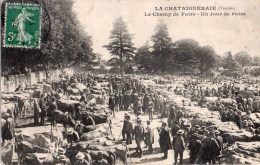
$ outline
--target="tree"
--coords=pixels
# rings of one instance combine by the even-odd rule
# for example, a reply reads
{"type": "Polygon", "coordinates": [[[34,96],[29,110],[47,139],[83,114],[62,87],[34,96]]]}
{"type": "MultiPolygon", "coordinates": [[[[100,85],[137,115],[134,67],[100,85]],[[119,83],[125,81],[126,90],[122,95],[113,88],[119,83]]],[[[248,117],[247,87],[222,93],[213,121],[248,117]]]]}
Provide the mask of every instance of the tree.
{"type": "MultiPolygon", "coordinates": [[[[34,71],[40,70],[38,66],[42,66],[41,70],[42,69],[47,68],[53,69],[59,67],[60,65],[67,66],[73,65],[77,66],[81,60],[82,61],[90,65],[95,59],[95,54],[93,53],[91,37],[83,29],[73,10],[73,1],[69,0],[42,1],[28,0],[23,1],[29,3],[36,3],[42,6],[41,25],[41,49],[22,49],[14,48],[16,49],[1,47],[2,57],[2,69],[7,70],[14,67],[17,70],[22,70],[21,67],[28,66],[34,71]]],[[[1,4],[2,12],[1,10],[2,31],[2,35],[3,33],[4,25],[3,21],[5,16],[5,6],[6,0],[1,4]]],[[[15,0],[8,0],[8,2],[19,2],[21,1],[15,0]]]]}
{"type": "Polygon", "coordinates": [[[135,51],[134,45],[132,42],[132,36],[133,35],[129,34],[127,27],[126,22],[123,21],[122,17],[120,17],[116,19],[113,24],[113,30],[111,31],[110,40],[109,44],[104,46],[110,53],[114,57],[109,60],[110,64],[116,66],[120,65],[120,72],[122,75],[123,71],[123,67],[129,67],[124,65],[129,64],[131,65],[132,61],[133,63],[134,53],[134,49],[135,51]]]}
{"type": "Polygon", "coordinates": [[[243,67],[246,66],[251,65],[252,59],[248,53],[244,51],[240,51],[242,52],[239,52],[234,55],[234,59],[243,67]]]}
{"type": "Polygon", "coordinates": [[[260,56],[257,56],[257,55],[253,57],[253,61],[252,61],[254,65],[259,66],[260,66],[260,56]]]}
{"type": "Polygon", "coordinates": [[[236,77],[242,74],[242,68],[240,68],[239,64],[234,59],[231,53],[232,52],[228,52],[226,56],[223,59],[223,66],[226,70],[221,74],[223,75],[236,77]]]}
{"type": "Polygon", "coordinates": [[[149,47],[148,43],[147,41],[145,45],[140,47],[140,49],[139,47],[135,56],[135,61],[138,67],[138,69],[144,69],[150,71],[154,68],[152,68],[153,61],[153,57],[151,51],[148,49],[150,49],[150,45],[149,47]]]}
{"type": "Polygon", "coordinates": [[[204,46],[200,48],[199,53],[197,56],[197,58],[198,58],[200,62],[199,69],[202,72],[200,73],[205,73],[211,69],[215,67],[217,59],[215,51],[212,47],[208,46],[204,46]]]}
{"type": "Polygon", "coordinates": [[[175,43],[177,46],[176,62],[177,69],[188,74],[194,73],[194,71],[198,71],[200,65],[200,61],[198,58],[201,48],[198,42],[192,39],[182,39],[184,40],[180,40],[175,43]]]}
{"type": "Polygon", "coordinates": [[[168,63],[167,63],[172,51],[171,47],[173,46],[171,38],[169,36],[168,28],[166,23],[165,23],[161,20],[158,21],[160,22],[156,25],[155,29],[155,33],[152,37],[153,47],[152,45],[153,50],[154,60],[155,63],[154,64],[155,68],[153,68],[157,71],[160,70],[164,71],[167,69],[168,63]]]}

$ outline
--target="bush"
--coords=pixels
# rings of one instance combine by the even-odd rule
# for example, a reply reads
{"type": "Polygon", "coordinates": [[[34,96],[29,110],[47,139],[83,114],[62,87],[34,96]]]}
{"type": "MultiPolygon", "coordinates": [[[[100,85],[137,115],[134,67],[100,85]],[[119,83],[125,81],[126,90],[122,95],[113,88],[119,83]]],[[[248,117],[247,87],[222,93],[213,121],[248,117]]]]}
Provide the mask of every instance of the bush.
{"type": "Polygon", "coordinates": [[[239,77],[243,75],[243,72],[239,71],[232,71],[234,72],[227,70],[226,70],[222,72],[221,75],[229,77],[236,77],[234,78],[239,77]]]}
{"type": "Polygon", "coordinates": [[[257,76],[255,77],[260,76],[260,68],[255,68],[251,70],[250,69],[250,74],[253,76],[257,76]]]}

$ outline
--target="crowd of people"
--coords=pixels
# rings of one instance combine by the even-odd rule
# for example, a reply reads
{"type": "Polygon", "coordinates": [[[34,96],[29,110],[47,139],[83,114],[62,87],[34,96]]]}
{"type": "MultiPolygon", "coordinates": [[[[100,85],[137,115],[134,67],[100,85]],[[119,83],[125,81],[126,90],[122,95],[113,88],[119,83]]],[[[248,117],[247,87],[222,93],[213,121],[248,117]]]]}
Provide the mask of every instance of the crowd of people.
{"type": "MultiPolygon", "coordinates": [[[[122,111],[126,111],[124,118],[124,122],[122,132],[122,136],[127,145],[132,144],[134,138],[136,145],[136,152],[139,157],[143,157],[143,149],[141,143],[144,141],[150,155],[154,152],[153,144],[155,143],[154,130],[150,125],[156,117],[167,118],[167,122],[162,122],[162,126],[157,128],[159,139],[160,149],[163,154],[163,158],[168,159],[168,150],[174,149],[174,163],[183,163],[183,153],[187,148],[189,151],[191,164],[197,163],[204,164],[206,163],[215,164],[218,159],[221,158],[224,145],[223,140],[217,128],[212,129],[205,126],[193,125],[188,121],[188,115],[184,110],[184,99],[182,108],[164,98],[160,91],[156,91],[152,87],[148,87],[142,83],[141,78],[135,78],[131,76],[106,75],[100,76],[84,73],[78,73],[69,78],[65,76],[63,81],[51,83],[53,91],[47,94],[42,94],[38,102],[34,101],[34,124],[38,126],[40,117],[40,124],[44,125],[46,116],[50,119],[53,111],[58,109],[57,102],[63,94],[68,97],[70,93],[71,84],[78,82],[86,85],[88,90],[80,93],[80,103],[76,109],[75,114],[71,114],[74,119],[77,119],[77,115],[86,105],[84,104],[88,102],[86,93],[92,90],[96,82],[108,82],[108,91],[102,90],[101,94],[103,99],[103,104],[107,104],[110,109],[113,116],[115,116],[115,112],[122,111]],[[146,122],[146,128],[141,118],[143,114],[148,114],[149,118],[146,122]],[[132,123],[129,112],[133,111],[136,117],[135,123],[132,123]],[[107,93],[109,96],[108,100],[106,97],[107,93]]],[[[232,83],[220,85],[218,89],[208,86],[205,88],[200,86],[198,82],[188,81],[181,86],[177,86],[173,91],[176,95],[181,95],[196,103],[201,107],[207,108],[212,111],[219,111],[222,121],[233,121],[237,124],[239,128],[243,128],[247,129],[254,134],[260,134],[259,126],[255,126],[248,117],[251,113],[260,112],[260,104],[258,99],[259,93],[255,92],[253,97],[244,97],[240,94],[241,90],[237,89],[232,83]],[[231,98],[237,100],[227,104],[222,101],[222,98],[231,98]],[[211,102],[207,100],[207,97],[219,97],[215,101],[211,102]],[[246,112],[246,115],[241,115],[246,112]]],[[[67,133],[68,142],[71,144],[80,140],[77,131],[68,128],[67,133]]],[[[94,125],[95,123],[91,117],[87,113],[84,120],[86,125],[94,125]]],[[[176,81],[176,78],[165,77],[168,82],[176,81]]],[[[165,81],[158,81],[155,83],[165,83],[165,81]]]]}

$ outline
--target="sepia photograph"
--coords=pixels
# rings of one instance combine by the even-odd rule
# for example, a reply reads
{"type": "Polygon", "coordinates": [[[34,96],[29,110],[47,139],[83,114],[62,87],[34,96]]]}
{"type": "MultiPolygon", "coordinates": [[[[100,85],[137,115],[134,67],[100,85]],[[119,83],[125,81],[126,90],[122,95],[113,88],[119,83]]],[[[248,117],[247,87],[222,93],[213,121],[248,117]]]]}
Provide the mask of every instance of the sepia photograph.
{"type": "Polygon", "coordinates": [[[201,164],[260,164],[260,0],[255,0],[0,0],[1,4],[1,149],[0,165],[158,165],[201,164]]]}

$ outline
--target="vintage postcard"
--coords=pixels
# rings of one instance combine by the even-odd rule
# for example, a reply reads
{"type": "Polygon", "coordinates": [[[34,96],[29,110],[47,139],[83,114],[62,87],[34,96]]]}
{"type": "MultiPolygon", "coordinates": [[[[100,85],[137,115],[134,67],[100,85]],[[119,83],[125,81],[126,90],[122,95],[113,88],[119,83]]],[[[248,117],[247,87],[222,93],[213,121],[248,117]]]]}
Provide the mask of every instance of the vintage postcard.
{"type": "Polygon", "coordinates": [[[219,164],[260,164],[260,14],[260,0],[0,0],[1,4],[1,148],[1,165],[126,165],[219,164]]]}

